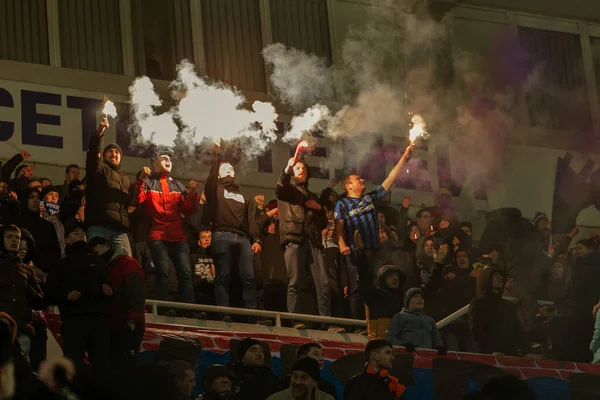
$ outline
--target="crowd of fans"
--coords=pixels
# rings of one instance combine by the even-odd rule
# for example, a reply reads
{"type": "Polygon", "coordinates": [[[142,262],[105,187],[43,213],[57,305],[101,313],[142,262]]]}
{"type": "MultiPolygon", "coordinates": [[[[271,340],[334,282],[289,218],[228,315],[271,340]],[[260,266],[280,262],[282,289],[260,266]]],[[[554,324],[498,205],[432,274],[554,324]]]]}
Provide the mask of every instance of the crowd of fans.
{"type": "MultiPolygon", "coordinates": [[[[413,221],[409,219],[410,196],[403,199],[400,210],[390,205],[390,189],[414,150],[410,145],[383,183],[370,193],[360,175],[349,175],[340,182],[335,180],[318,195],[309,190],[310,169],[306,162],[292,158],[283,169],[274,191],[276,198],[266,203],[263,194],[251,199],[242,194],[233,164],[224,158],[218,145],[204,190],[200,193],[194,180],[185,185],[171,178],[172,158],[168,151],[155,150],[149,167],[142,168],[133,184],[121,169],[122,151],[116,143],[102,147],[107,120],[103,120],[89,144],[83,180],[76,164],[66,167],[64,184],[56,187],[48,178],[34,178],[34,168],[21,163],[31,156],[24,150],[3,165],[0,184],[0,221],[3,237],[0,258],[0,318],[10,330],[7,336],[33,370],[38,370],[46,356],[46,327],[38,311],[50,306],[59,306],[64,355],[77,364],[86,358],[94,367],[109,370],[135,368],[143,331],[146,298],[361,319],[368,321],[365,374],[352,379],[346,387],[346,399],[365,399],[384,382],[378,399],[399,398],[404,388],[388,374],[393,358],[392,345],[436,349],[442,356],[449,349],[501,355],[536,356],[575,361],[600,361],[600,316],[590,345],[598,310],[599,237],[581,240],[569,249],[577,228],[559,242],[550,243],[549,219],[540,212],[534,218],[548,263],[537,299],[551,300],[554,305],[536,309],[534,321],[503,296],[515,296],[515,275],[502,264],[503,248],[482,255],[473,242],[471,223],[458,221],[449,191],[440,190],[432,207],[421,207],[413,221]],[[468,313],[440,331],[435,323],[470,304],[468,313]],[[334,190],[341,183],[341,194],[334,190]]],[[[261,343],[247,338],[240,347],[237,364],[211,367],[204,375],[204,398],[276,399],[329,399],[336,394],[318,374],[323,365],[318,344],[301,347],[292,375],[282,382],[265,365],[261,343]]],[[[182,398],[189,398],[193,386],[193,367],[180,362],[164,365],[182,398]]],[[[243,319],[226,313],[217,316],[163,309],[165,315],[271,325],[272,321],[252,317],[243,319]]],[[[342,332],[350,328],[316,323],[311,328],[342,332]]],[[[305,323],[294,321],[292,327],[305,330],[305,323]]],[[[72,366],[65,362],[58,367],[68,371],[72,366]]],[[[56,386],[51,378],[43,388],[56,386]]]]}

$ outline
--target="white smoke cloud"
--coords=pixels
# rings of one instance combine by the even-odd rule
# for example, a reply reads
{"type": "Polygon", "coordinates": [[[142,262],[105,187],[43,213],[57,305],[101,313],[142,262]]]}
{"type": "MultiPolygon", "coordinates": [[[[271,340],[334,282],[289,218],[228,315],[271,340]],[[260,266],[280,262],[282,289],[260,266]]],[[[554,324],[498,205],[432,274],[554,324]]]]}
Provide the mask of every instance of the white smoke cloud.
{"type": "Polygon", "coordinates": [[[133,83],[129,88],[131,109],[132,109],[132,124],[130,128],[137,134],[137,140],[148,143],[153,143],[159,146],[163,146],[172,147],[177,136],[178,132],[178,128],[173,119],[173,114],[172,109],[158,116],[155,111],[155,107],[159,107],[163,104],[159,97],[154,90],[154,85],[148,77],[144,76],[135,79],[133,83]]]}
{"type": "Polygon", "coordinates": [[[294,111],[301,111],[319,102],[327,102],[334,99],[334,82],[332,68],[328,66],[326,60],[313,54],[308,54],[293,48],[288,48],[279,42],[268,46],[263,49],[262,53],[266,63],[272,65],[273,69],[270,79],[276,95],[284,104],[291,106],[294,111]]]}
{"type": "Polygon", "coordinates": [[[194,65],[185,59],[177,66],[178,76],[171,84],[174,96],[180,99],[175,113],[184,127],[183,136],[185,140],[190,141],[194,144],[200,144],[205,138],[209,138],[218,144],[221,140],[250,139],[251,146],[243,149],[245,154],[250,156],[257,155],[276,139],[276,122],[278,115],[271,104],[257,101],[252,105],[252,111],[242,107],[247,103],[243,95],[222,83],[209,83],[205,80],[198,77],[194,70],[194,65]]]}
{"type": "Polygon", "coordinates": [[[282,139],[285,142],[292,143],[298,141],[305,135],[318,129],[325,127],[330,115],[329,109],[323,105],[317,104],[310,108],[300,115],[293,117],[288,131],[282,139]]]}

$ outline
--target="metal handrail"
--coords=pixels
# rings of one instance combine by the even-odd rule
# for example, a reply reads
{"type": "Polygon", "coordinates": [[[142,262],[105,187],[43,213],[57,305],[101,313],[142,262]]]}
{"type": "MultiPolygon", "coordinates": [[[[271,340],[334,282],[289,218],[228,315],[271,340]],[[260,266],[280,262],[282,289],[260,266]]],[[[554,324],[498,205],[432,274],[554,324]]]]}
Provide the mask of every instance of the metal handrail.
{"type": "MultiPolygon", "coordinates": [[[[468,304],[441,320],[436,323],[438,329],[444,328],[446,326],[460,318],[468,313],[468,310],[470,305],[468,304]]],[[[554,302],[550,301],[542,300],[537,300],[538,305],[554,305],[554,302]]],[[[518,299],[516,297],[512,297],[504,296],[503,298],[514,303],[518,303],[518,299]]]]}
{"type": "Polygon", "coordinates": [[[290,320],[322,323],[327,324],[334,324],[344,326],[354,326],[366,328],[366,321],[361,320],[303,314],[241,308],[216,306],[199,304],[184,303],[154,300],[146,300],[146,304],[152,306],[152,313],[158,316],[158,307],[183,310],[196,311],[247,316],[271,318],[275,319],[275,327],[281,327],[281,320],[290,320]]]}

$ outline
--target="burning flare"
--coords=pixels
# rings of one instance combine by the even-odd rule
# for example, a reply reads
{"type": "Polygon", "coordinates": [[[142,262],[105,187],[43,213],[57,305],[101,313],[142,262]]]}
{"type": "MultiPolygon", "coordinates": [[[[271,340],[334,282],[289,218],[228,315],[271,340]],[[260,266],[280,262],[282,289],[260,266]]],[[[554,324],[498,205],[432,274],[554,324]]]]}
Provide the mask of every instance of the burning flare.
{"type": "Polygon", "coordinates": [[[106,117],[109,116],[114,119],[117,117],[117,113],[116,108],[113,102],[109,100],[107,96],[104,96],[104,106],[102,112],[106,117]]]}
{"type": "Polygon", "coordinates": [[[308,148],[309,146],[308,142],[305,140],[303,140],[299,142],[296,149],[294,157],[294,162],[297,162],[299,156],[301,151],[304,149],[308,148]]]}
{"type": "Polygon", "coordinates": [[[424,120],[420,114],[414,114],[411,119],[411,128],[409,132],[409,139],[412,144],[416,139],[421,138],[427,139],[428,133],[426,129],[426,124],[424,120]]]}

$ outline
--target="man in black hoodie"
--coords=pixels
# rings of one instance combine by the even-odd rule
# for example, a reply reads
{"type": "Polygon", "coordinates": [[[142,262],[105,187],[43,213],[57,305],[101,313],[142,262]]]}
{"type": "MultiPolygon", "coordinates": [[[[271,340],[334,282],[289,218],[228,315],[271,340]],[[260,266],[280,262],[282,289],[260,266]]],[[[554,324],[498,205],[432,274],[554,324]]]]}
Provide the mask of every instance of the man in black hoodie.
{"type": "Polygon", "coordinates": [[[482,296],[476,298],[471,301],[469,311],[469,325],[475,345],[479,353],[517,356],[518,348],[524,354],[528,352],[529,346],[525,337],[517,312],[516,306],[509,301],[502,298],[506,278],[500,270],[493,270],[490,274],[489,279],[484,288],[482,296]]]}
{"type": "Polygon", "coordinates": [[[280,225],[280,242],[285,251],[284,255],[289,279],[288,284],[287,301],[288,313],[300,313],[307,310],[302,310],[300,295],[306,284],[306,269],[310,267],[315,286],[317,297],[318,311],[320,316],[331,316],[331,310],[329,284],[324,258],[321,232],[328,226],[328,221],[325,208],[318,203],[318,196],[308,190],[309,171],[306,163],[291,158],[286,167],[282,172],[276,186],[276,192],[280,225]]]}
{"type": "Polygon", "coordinates": [[[237,350],[237,354],[240,361],[230,364],[229,367],[236,378],[241,384],[240,392],[238,393],[239,399],[250,400],[264,400],[281,389],[280,380],[265,364],[264,350],[260,342],[251,338],[247,338],[241,341],[237,350]]]}
{"type": "Polygon", "coordinates": [[[229,286],[232,272],[236,264],[239,272],[243,287],[243,301],[246,308],[255,309],[257,305],[256,285],[254,279],[253,255],[261,252],[261,236],[255,218],[256,212],[253,206],[253,202],[246,198],[240,193],[239,184],[235,180],[235,170],[230,162],[221,162],[220,151],[220,146],[216,145],[214,150],[217,154],[211,168],[204,191],[207,201],[204,217],[204,226],[211,226],[213,231],[212,238],[211,252],[215,263],[216,278],[215,283],[215,298],[218,306],[229,307],[229,286]]]}
{"type": "Polygon", "coordinates": [[[66,255],[56,267],[51,270],[48,276],[45,293],[51,304],[58,304],[62,322],[61,332],[64,343],[63,351],[65,356],[76,362],[81,361],[87,351],[90,362],[96,367],[109,367],[109,330],[106,320],[107,306],[109,298],[113,293],[108,283],[107,268],[102,259],[88,255],[86,248],[86,236],[83,228],[75,227],[68,232],[66,238],[67,248],[66,255]]]}
{"type": "Polygon", "coordinates": [[[104,118],[101,123],[95,135],[90,139],[89,147],[86,157],[86,176],[87,180],[86,193],[85,221],[88,228],[87,235],[89,239],[100,236],[110,240],[115,250],[122,249],[131,257],[132,253],[127,232],[129,228],[129,217],[128,210],[132,200],[129,194],[131,184],[126,174],[121,170],[122,152],[120,147],[114,143],[109,144],[101,151],[105,129],[109,127],[108,119],[104,118]]]}
{"type": "Polygon", "coordinates": [[[18,226],[28,230],[32,235],[37,247],[37,257],[33,260],[36,267],[47,273],[53,265],[61,259],[61,248],[54,225],[40,216],[40,192],[34,188],[29,188],[20,193],[19,198],[21,205],[21,214],[19,218],[18,226]]]}

